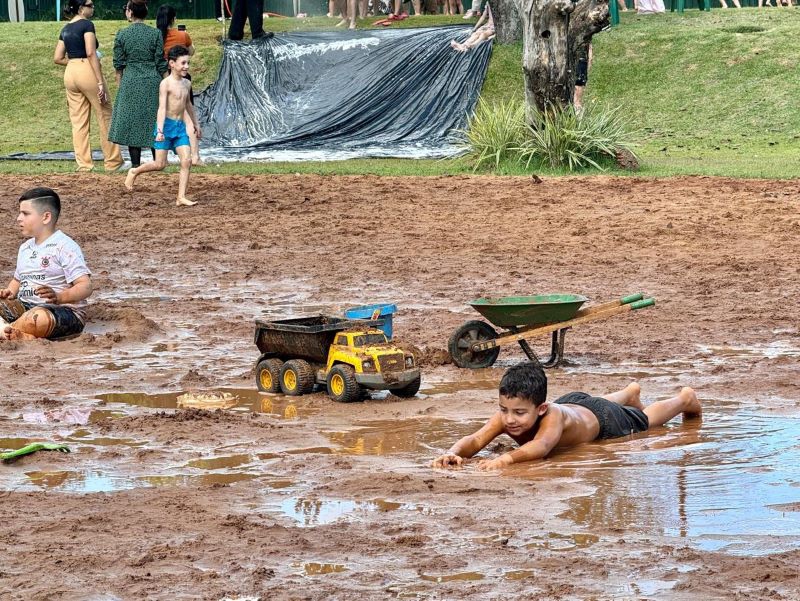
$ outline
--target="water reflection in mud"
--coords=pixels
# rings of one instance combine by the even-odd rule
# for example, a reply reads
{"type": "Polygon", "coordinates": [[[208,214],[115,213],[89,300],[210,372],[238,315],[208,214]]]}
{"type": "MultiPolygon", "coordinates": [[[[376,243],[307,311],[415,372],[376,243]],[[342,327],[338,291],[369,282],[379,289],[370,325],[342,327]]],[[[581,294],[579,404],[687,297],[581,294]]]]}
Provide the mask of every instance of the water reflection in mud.
{"type": "Polygon", "coordinates": [[[325,433],[332,443],[339,446],[336,452],[345,454],[368,455],[411,454],[428,456],[451,444],[460,437],[475,431],[484,420],[458,422],[442,419],[419,418],[419,419],[398,421],[392,420],[364,422],[364,426],[355,430],[325,433]]]}
{"type": "Polygon", "coordinates": [[[114,492],[144,487],[179,486],[198,486],[227,485],[242,481],[261,478],[265,486],[274,489],[286,488],[295,484],[295,482],[284,478],[248,472],[217,472],[198,474],[123,475],[98,471],[99,470],[81,470],[31,471],[19,474],[16,481],[9,481],[10,488],[22,490],[31,489],[50,489],[60,492],[83,493],[114,492]]]}
{"type": "Polygon", "coordinates": [[[800,480],[800,419],[772,416],[752,411],[731,411],[724,408],[708,408],[702,422],[690,422],[656,430],[632,440],[596,443],[557,454],[552,460],[536,465],[519,467],[524,476],[536,478],[570,477],[595,487],[591,494],[571,499],[569,510],[562,516],[593,532],[624,530],[669,535],[688,539],[699,548],[750,554],[767,553],[800,547],[800,521],[795,513],[777,509],[798,503],[800,480]]]}
{"type": "Polygon", "coordinates": [[[184,392],[145,394],[147,393],[110,393],[98,395],[99,399],[108,403],[118,403],[156,409],[182,409],[191,408],[213,410],[220,409],[234,411],[244,411],[282,416],[286,419],[302,418],[316,413],[320,410],[308,406],[308,401],[277,395],[268,396],[251,389],[236,389],[223,388],[201,393],[190,393],[184,392]]]}
{"type": "Polygon", "coordinates": [[[285,500],[280,504],[280,510],[284,515],[293,519],[299,526],[310,527],[333,523],[339,519],[350,514],[369,512],[388,512],[400,509],[413,510],[422,510],[418,506],[389,501],[382,499],[367,501],[335,500],[326,500],[298,497],[293,497],[285,500]]]}

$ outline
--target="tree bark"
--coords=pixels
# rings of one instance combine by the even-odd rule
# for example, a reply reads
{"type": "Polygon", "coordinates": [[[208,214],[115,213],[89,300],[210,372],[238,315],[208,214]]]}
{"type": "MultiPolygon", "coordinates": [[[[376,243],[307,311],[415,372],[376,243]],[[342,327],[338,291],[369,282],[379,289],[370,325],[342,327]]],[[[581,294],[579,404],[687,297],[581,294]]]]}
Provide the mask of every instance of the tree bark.
{"type": "Polygon", "coordinates": [[[576,65],[579,54],[586,54],[593,35],[609,24],[608,0],[515,0],[522,21],[523,39],[523,67],[526,91],[526,106],[530,109],[535,108],[542,112],[551,107],[564,107],[573,102],[576,65]]]}
{"type": "Polygon", "coordinates": [[[495,25],[496,39],[499,43],[508,44],[513,43],[522,39],[522,20],[518,11],[518,0],[490,0],[492,13],[495,25]]]}

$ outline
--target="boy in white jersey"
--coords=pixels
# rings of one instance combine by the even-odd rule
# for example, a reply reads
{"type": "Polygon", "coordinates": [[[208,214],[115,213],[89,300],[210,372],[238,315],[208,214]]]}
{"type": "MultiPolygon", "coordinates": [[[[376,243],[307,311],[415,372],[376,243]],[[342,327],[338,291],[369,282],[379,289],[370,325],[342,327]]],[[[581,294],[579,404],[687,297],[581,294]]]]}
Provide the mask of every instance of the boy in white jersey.
{"type": "Polygon", "coordinates": [[[61,206],[59,195],[51,188],[39,187],[25,191],[19,199],[19,213],[17,220],[23,235],[31,238],[20,246],[14,276],[5,288],[0,290],[0,339],[26,340],[38,338],[56,339],[77,335],[83,330],[85,301],[92,293],[91,273],[86,265],[81,249],[73,240],[56,228],[61,206]]]}

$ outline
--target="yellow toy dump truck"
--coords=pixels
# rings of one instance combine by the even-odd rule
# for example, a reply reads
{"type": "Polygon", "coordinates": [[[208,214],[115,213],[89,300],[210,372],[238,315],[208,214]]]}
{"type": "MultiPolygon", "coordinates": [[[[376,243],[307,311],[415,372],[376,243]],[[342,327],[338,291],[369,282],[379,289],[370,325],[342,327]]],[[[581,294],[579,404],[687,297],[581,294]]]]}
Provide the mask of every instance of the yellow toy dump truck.
{"type": "Polygon", "coordinates": [[[366,390],[388,390],[400,397],[412,397],[419,391],[421,376],[412,354],[389,343],[384,332],[376,328],[384,323],[380,320],[353,320],[320,315],[315,316],[267,321],[256,320],[255,342],[261,352],[256,368],[256,383],[261,392],[282,392],[287,395],[300,395],[312,392],[315,384],[326,385],[329,396],[338,402],[351,402],[361,400],[366,390]]]}

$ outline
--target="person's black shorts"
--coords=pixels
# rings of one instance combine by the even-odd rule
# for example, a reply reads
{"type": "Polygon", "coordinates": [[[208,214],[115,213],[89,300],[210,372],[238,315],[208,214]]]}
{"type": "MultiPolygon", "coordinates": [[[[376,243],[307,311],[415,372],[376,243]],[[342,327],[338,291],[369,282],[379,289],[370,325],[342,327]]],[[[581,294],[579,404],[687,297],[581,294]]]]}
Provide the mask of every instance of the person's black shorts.
{"type": "Polygon", "coordinates": [[[600,427],[599,439],[617,438],[648,430],[649,422],[647,415],[642,411],[636,408],[620,405],[600,397],[594,397],[584,392],[571,392],[557,399],[555,404],[573,404],[587,408],[597,417],[600,427]]]}
{"type": "Polygon", "coordinates": [[[0,300],[0,315],[7,323],[12,323],[18,319],[27,311],[34,308],[42,308],[48,310],[54,318],[54,328],[46,338],[53,340],[75,336],[81,333],[84,328],[84,321],[73,308],[61,305],[43,304],[35,304],[15,299],[11,300],[0,300]]]}
{"type": "Polygon", "coordinates": [[[576,77],[575,86],[586,86],[588,79],[588,59],[584,58],[580,58],[577,62],[576,69],[576,77]]]}

